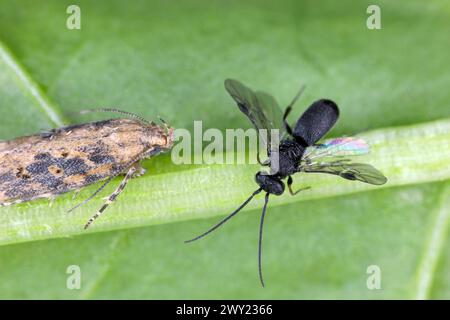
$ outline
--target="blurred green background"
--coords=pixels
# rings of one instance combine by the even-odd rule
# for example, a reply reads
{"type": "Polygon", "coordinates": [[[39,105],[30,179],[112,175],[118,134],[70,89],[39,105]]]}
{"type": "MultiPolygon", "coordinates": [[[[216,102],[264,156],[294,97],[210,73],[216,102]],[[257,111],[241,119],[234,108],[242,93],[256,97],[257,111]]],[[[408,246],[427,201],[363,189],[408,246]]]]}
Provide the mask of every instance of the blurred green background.
{"type": "MultiPolygon", "coordinates": [[[[450,4],[446,1],[313,1],[47,1],[0,0],[0,39],[54,105],[71,120],[70,112],[91,107],[117,106],[152,119],[159,115],[176,128],[192,128],[194,120],[203,120],[204,128],[247,128],[251,126],[223,90],[223,80],[228,77],[239,79],[253,88],[273,93],[282,106],[287,104],[303,82],[308,88],[294,112],[292,120],[312,101],[320,97],[333,98],[341,107],[341,118],[332,135],[349,134],[370,129],[424,122],[449,117],[450,80],[449,51],[450,4]],[[382,30],[367,30],[368,4],[377,4],[381,7],[382,30]],[[68,30],[66,7],[75,3],[81,7],[81,30],[68,30]]],[[[446,229],[439,231],[441,213],[450,209],[444,196],[448,183],[444,182],[393,188],[334,198],[303,202],[269,209],[265,228],[264,268],[267,288],[261,289],[257,275],[257,236],[260,210],[243,214],[214,235],[193,245],[187,246],[182,242],[219,220],[214,218],[0,247],[0,298],[57,298],[220,299],[385,298],[450,298],[450,253],[446,229]],[[80,265],[82,272],[82,290],[67,290],[66,285],[66,267],[73,264],[80,265]],[[429,243],[438,230],[445,243],[431,269],[426,269],[429,243]],[[382,290],[367,290],[368,265],[379,265],[382,271],[382,290]],[[425,290],[422,284],[425,277],[428,282],[425,290]]],[[[36,107],[27,89],[7,72],[4,61],[0,61],[0,138],[7,139],[54,126],[46,114],[36,107]]]]}

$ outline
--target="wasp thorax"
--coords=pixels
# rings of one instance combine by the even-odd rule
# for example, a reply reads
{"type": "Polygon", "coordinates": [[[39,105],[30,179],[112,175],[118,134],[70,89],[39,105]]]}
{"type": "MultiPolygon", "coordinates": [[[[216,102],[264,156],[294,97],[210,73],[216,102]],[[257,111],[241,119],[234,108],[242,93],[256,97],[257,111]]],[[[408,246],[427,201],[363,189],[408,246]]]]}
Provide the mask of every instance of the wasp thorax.
{"type": "Polygon", "coordinates": [[[273,175],[269,175],[263,172],[258,172],[255,177],[255,179],[258,185],[265,191],[271,194],[278,195],[280,195],[284,193],[285,186],[283,182],[279,179],[273,175]]]}

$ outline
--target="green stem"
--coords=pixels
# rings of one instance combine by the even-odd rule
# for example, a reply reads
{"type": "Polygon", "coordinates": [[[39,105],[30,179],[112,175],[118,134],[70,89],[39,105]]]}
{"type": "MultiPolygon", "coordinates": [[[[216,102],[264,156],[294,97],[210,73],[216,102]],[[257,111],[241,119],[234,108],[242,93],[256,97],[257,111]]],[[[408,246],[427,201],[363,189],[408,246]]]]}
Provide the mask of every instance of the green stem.
{"type": "MultiPolygon", "coordinates": [[[[71,194],[60,196],[50,207],[48,200],[40,200],[10,207],[1,208],[0,223],[0,244],[6,244],[69,236],[78,234],[128,228],[222,215],[230,212],[246,199],[257,187],[254,181],[254,175],[260,167],[255,165],[175,165],[170,162],[170,157],[166,155],[151,159],[145,163],[148,173],[131,181],[123,193],[117,200],[87,231],[83,230],[84,223],[104,203],[99,197],[84,206],[69,214],[67,210],[93,192],[98,185],[90,187],[82,191],[75,203],[71,194]]],[[[388,183],[382,186],[374,186],[323,174],[297,174],[294,178],[295,187],[311,186],[311,188],[293,197],[286,192],[283,196],[271,198],[269,206],[276,206],[293,202],[343,195],[375,189],[446,180],[450,178],[450,119],[403,127],[382,129],[359,135],[367,140],[371,147],[370,155],[358,157],[358,161],[372,164],[388,177],[388,183]]],[[[263,196],[259,195],[243,210],[249,210],[262,207],[263,196]]],[[[119,182],[119,177],[109,185],[101,195],[105,196],[109,194],[119,182]]]]}

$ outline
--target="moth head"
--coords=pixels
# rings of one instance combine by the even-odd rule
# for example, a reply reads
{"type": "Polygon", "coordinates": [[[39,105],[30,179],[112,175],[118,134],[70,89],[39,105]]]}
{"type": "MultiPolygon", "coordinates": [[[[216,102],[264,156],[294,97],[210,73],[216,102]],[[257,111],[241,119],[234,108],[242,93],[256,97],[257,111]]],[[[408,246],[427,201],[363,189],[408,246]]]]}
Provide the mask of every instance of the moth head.
{"type": "Polygon", "coordinates": [[[165,123],[161,126],[153,123],[147,125],[147,133],[144,139],[146,140],[145,143],[152,147],[155,146],[161,149],[171,149],[173,145],[174,141],[174,129],[165,123]]]}

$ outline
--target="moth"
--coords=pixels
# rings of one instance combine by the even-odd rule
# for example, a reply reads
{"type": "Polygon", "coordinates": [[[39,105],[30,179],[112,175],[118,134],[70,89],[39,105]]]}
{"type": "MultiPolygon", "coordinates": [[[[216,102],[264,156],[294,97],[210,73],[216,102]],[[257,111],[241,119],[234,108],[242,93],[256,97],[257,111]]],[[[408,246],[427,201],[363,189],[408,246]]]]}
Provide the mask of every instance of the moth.
{"type": "Polygon", "coordinates": [[[173,129],[164,122],[162,127],[135,114],[115,109],[103,109],[85,110],[81,113],[96,112],[116,112],[129,118],[119,118],[74,125],[56,129],[41,133],[0,142],[0,206],[6,206],[42,198],[51,198],[70,191],[77,191],[91,184],[101,181],[106,181],[88,198],[68,211],[71,211],[92,199],[110,182],[119,175],[124,175],[123,180],[98,211],[89,219],[84,228],[88,228],[118,196],[124,189],[130,178],[144,174],[145,171],[140,164],[141,161],[171,149],[173,142],[173,129]]]}
{"type": "Polygon", "coordinates": [[[256,174],[255,179],[259,187],[252,194],[249,198],[234,211],[204,233],[190,240],[185,241],[188,243],[200,239],[218,228],[235,215],[253,199],[258,193],[265,192],[265,200],[260,221],[258,249],[258,267],[260,282],[264,288],[264,282],[262,272],[262,243],[263,227],[268,201],[270,195],[280,195],[284,193],[285,187],[283,180],[287,178],[287,186],[291,195],[295,195],[309,186],[293,191],[292,186],[293,182],[292,175],[300,172],[311,173],[323,173],[336,175],[348,180],[355,180],[374,185],[381,185],[387,182],[387,178],[379,171],[369,164],[353,162],[345,157],[365,154],[369,153],[369,146],[363,139],[354,137],[345,137],[326,140],[321,143],[317,143],[335,124],[339,116],[339,109],[336,103],[328,99],[320,99],[311,104],[298,120],[293,129],[286,120],[294,105],[304,88],[301,89],[283,113],[275,99],[270,95],[264,92],[252,90],[236,80],[228,79],[225,82],[225,88],[237,104],[239,108],[249,119],[257,130],[262,129],[269,133],[273,130],[278,130],[279,134],[277,141],[272,141],[272,135],[268,134],[264,141],[267,147],[268,160],[264,162],[258,161],[261,165],[269,167],[269,172],[261,171],[256,174]]]}

